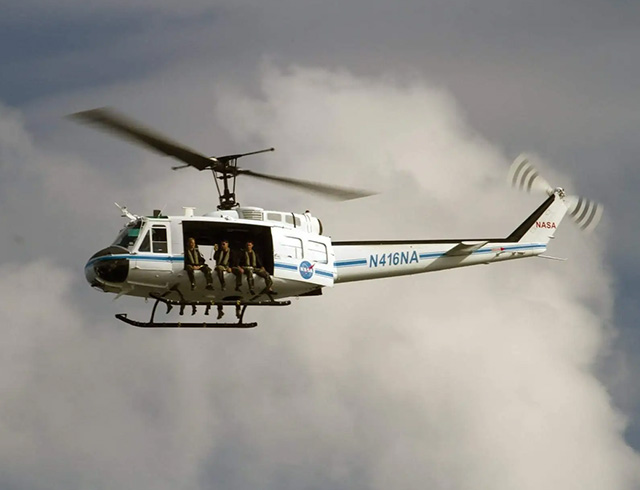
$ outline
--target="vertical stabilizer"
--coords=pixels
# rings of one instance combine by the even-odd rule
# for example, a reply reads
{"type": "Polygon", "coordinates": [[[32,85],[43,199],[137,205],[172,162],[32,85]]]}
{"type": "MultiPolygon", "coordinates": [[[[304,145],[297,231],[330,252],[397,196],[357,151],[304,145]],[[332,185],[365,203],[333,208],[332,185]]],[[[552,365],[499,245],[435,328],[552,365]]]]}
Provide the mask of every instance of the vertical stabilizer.
{"type": "Polygon", "coordinates": [[[523,243],[542,243],[547,244],[554,235],[557,228],[567,212],[567,205],[564,200],[564,195],[561,189],[556,189],[554,193],[511,234],[508,238],[509,241],[515,241],[523,243]]]}

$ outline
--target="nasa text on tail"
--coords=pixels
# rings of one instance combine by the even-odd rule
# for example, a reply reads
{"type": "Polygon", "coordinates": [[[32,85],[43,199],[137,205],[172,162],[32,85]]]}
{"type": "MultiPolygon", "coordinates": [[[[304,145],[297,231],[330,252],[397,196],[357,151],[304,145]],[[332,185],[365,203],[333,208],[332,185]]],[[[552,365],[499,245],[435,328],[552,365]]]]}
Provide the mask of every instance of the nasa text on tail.
{"type": "Polygon", "coordinates": [[[137,216],[121,206],[122,214],[129,221],[111,245],[95,253],[85,265],[86,279],[94,287],[104,292],[155,299],[150,320],[145,322],[129,319],[126,314],[117,314],[117,318],[132,325],[144,327],[197,327],[250,328],[258,324],[242,322],[247,306],[285,306],[291,303],[284,298],[321,295],[323,288],[347,282],[414,274],[544,255],[550,240],[567,212],[582,229],[591,230],[597,225],[602,213],[602,206],[583,198],[567,195],[562,188],[553,188],[539,175],[526,156],[519,156],[510,168],[509,178],[512,185],[530,191],[539,190],[547,196],[544,202],[507,237],[458,239],[335,241],[323,235],[322,222],[308,212],[300,213],[267,210],[257,207],[239,206],[235,194],[235,180],[240,174],[344,200],[369,196],[370,192],[254,172],[237,166],[239,158],[273,150],[273,148],[242,154],[208,157],[179,144],[109,109],[103,108],[72,114],[72,118],[98,126],[184,163],[175,169],[191,167],[212,172],[219,196],[219,204],[216,211],[197,217],[189,206],[181,216],[163,216],[159,210],[151,216],[137,216]],[[224,306],[236,306],[238,321],[229,323],[193,322],[156,322],[154,318],[159,303],[164,303],[168,312],[176,305],[181,315],[188,306],[193,314],[200,305],[207,316],[213,304],[218,307],[220,317],[224,306]],[[206,287],[207,275],[196,269],[192,286],[185,265],[185,253],[189,238],[195,239],[201,259],[215,270],[214,257],[222,240],[228,242],[232,254],[223,259],[212,286],[206,287]]]}

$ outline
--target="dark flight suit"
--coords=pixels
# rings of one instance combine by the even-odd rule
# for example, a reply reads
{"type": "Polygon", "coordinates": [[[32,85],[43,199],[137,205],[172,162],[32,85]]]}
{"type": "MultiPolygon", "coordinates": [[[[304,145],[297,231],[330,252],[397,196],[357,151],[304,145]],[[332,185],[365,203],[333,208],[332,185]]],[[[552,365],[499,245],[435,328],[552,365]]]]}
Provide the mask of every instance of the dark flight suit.
{"type": "MultiPolygon", "coordinates": [[[[230,268],[232,272],[236,277],[236,290],[239,291],[240,289],[242,278],[242,274],[238,268],[238,258],[236,253],[230,249],[225,252],[221,247],[215,254],[216,268],[216,272],[223,290],[225,290],[225,282],[224,273],[230,268]]],[[[224,314],[222,305],[218,304],[217,308],[218,312],[218,319],[221,319],[224,314]]],[[[236,315],[239,319],[241,315],[241,307],[236,304],[236,315]]]]}
{"type": "Polygon", "coordinates": [[[259,256],[256,253],[254,249],[250,252],[246,251],[243,254],[241,264],[247,277],[247,279],[251,293],[253,295],[254,285],[254,280],[253,275],[254,273],[265,280],[265,285],[267,290],[271,290],[272,284],[272,280],[269,274],[264,268],[259,256]]]}
{"type": "Polygon", "coordinates": [[[214,257],[215,259],[216,265],[215,269],[219,280],[223,290],[225,289],[225,279],[224,274],[227,270],[231,268],[231,257],[232,253],[230,248],[226,251],[222,249],[217,250],[214,257]]]}
{"type": "Polygon", "coordinates": [[[240,269],[241,257],[243,254],[243,252],[235,250],[231,250],[231,258],[230,260],[232,272],[235,276],[235,290],[239,292],[242,284],[242,273],[240,269]]]}
{"type": "Polygon", "coordinates": [[[230,249],[227,251],[220,249],[215,254],[216,268],[216,272],[223,289],[225,289],[225,281],[224,274],[229,268],[236,277],[236,291],[239,291],[242,283],[242,274],[238,268],[239,262],[238,252],[230,249]]]}
{"type": "Polygon", "coordinates": [[[191,284],[191,288],[195,290],[195,283],[194,266],[201,266],[199,270],[204,273],[206,280],[208,289],[213,289],[212,281],[213,283],[211,268],[206,263],[204,258],[200,253],[197,247],[192,251],[187,248],[184,253],[185,261],[185,270],[186,270],[191,284]]]}

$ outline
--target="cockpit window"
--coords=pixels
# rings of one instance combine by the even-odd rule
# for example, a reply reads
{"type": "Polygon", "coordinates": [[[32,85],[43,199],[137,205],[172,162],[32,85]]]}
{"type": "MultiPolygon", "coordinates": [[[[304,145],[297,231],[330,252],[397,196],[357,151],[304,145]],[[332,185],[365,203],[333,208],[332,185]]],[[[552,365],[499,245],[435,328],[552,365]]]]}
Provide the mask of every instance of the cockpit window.
{"type": "Polygon", "coordinates": [[[149,252],[151,251],[150,238],[150,233],[151,232],[147,231],[138,249],[139,252],[149,252]]]}
{"type": "Polygon", "coordinates": [[[131,251],[132,248],[138,238],[142,224],[141,220],[137,220],[137,221],[130,223],[123,229],[121,231],[116,239],[113,244],[122,247],[126,248],[131,251]]]}

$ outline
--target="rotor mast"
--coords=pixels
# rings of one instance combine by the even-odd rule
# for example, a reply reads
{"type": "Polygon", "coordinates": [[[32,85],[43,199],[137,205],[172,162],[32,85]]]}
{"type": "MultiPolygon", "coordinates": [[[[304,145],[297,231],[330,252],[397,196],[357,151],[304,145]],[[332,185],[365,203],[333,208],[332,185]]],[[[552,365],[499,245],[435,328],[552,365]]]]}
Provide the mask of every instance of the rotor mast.
{"type": "Polygon", "coordinates": [[[236,199],[235,191],[236,187],[236,180],[238,173],[237,161],[241,157],[274,151],[274,147],[261,150],[240,154],[229,155],[220,157],[212,157],[212,160],[219,164],[210,166],[213,175],[219,197],[220,204],[216,207],[220,210],[230,210],[239,205],[236,199]],[[217,181],[222,180],[222,189],[217,181]],[[231,187],[229,181],[229,180],[231,180],[231,187]]]}

